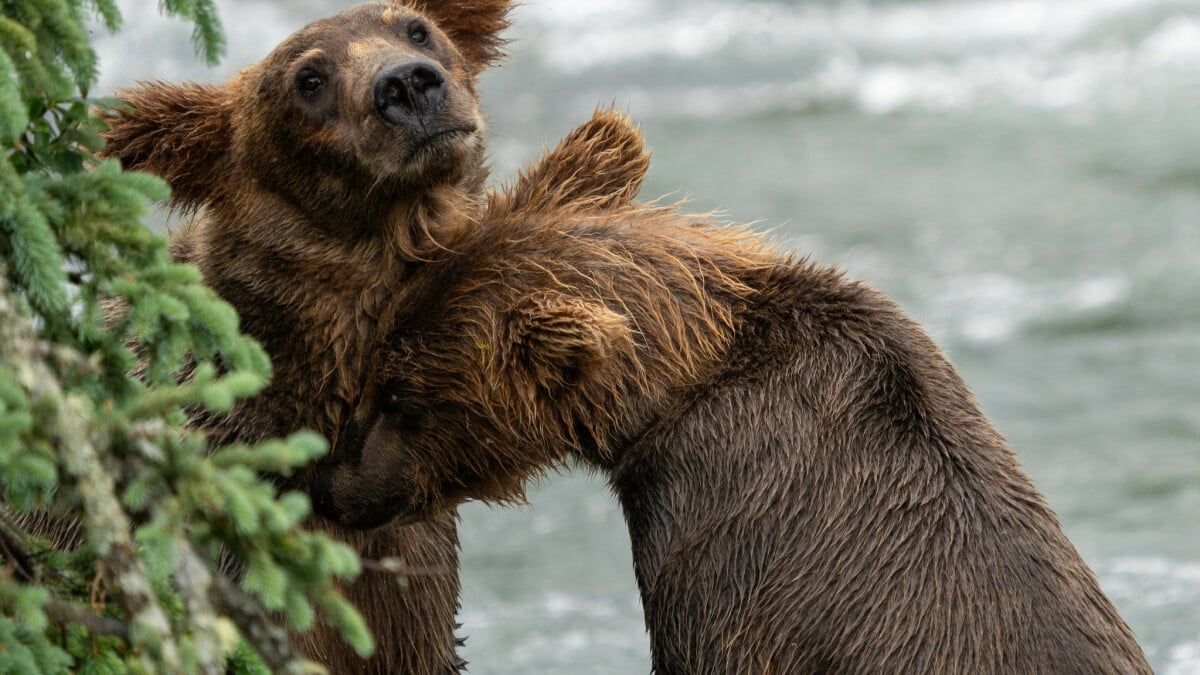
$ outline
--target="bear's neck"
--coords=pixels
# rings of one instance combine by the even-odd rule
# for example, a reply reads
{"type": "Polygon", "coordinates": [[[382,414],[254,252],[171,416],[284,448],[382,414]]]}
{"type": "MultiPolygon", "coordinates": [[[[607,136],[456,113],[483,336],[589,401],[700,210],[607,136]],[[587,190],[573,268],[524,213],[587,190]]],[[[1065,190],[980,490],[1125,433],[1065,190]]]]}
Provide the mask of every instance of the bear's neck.
{"type": "Polygon", "coordinates": [[[212,421],[210,430],[218,443],[255,440],[289,433],[296,428],[311,428],[335,441],[340,419],[356,404],[368,347],[374,338],[379,315],[416,264],[423,242],[471,221],[478,195],[464,195],[458,186],[447,186],[397,201],[372,216],[371,227],[350,228],[314,220],[321,215],[304,211],[248,182],[239,190],[213,203],[199,217],[171,236],[176,259],[193,263],[201,269],[207,284],[239,312],[242,330],[259,341],[270,355],[275,372],[268,389],[221,419],[212,421]],[[267,421],[284,424],[287,428],[271,428],[267,421]]]}

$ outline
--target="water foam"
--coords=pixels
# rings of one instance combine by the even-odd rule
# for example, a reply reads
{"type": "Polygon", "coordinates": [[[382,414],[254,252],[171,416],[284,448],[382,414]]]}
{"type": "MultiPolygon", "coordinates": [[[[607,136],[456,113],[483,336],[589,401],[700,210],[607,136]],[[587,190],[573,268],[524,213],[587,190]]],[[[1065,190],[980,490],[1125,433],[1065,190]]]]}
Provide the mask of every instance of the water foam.
{"type": "Polygon", "coordinates": [[[936,280],[927,291],[934,314],[926,319],[936,335],[958,338],[971,343],[991,343],[1009,339],[1031,324],[1069,322],[1109,310],[1129,300],[1130,284],[1125,278],[1114,276],[1101,276],[1079,280],[1034,282],[999,274],[989,273],[956,275],[936,280]]]}
{"type": "Polygon", "coordinates": [[[1200,9],[1200,2],[1147,2],[1143,0],[1027,0],[1012,2],[933,2],[875,7],[854,3],[831,5],[787,5],[760,2],[743,5],[709,2],[679,6],[661,1],[641,3],[613,0],[588,9],[586,16],[571,19],[560,1],[529,4],[527,14],[536,34],[529,47],[545,69],[573,79],[593,70],[629,73],[631,103],[656,112],[681,111],[694,116],[756,113],[765,109],[802,110],[840,104],[874,115],[913,109],[951,110],[983,103],[1003,103],[1046,108],[1126,104],[1134,92],[1157,87],[1167,92],[1181,79],[1200,87],[1200,23],[1187,6],[1200,9]],[[713,84],[660,88],[660,81],[642,84],[638,75],[693,60],[712,64],[713,84]],[[722,63],[745,64],[722,76],[722,63]]]}
{"type": "Polygon", "coordinates": [[[1137,598],[1140,606],[1147,607],[1160,607],[1182,603],[1189,604],[1200,601],[1200,563],[1172,560],[1155,557],[1119,557],[1099,566],[1098,571],[1107,591],[1117,597],[1137,598]]]}
{"type": "Polygon", "coordinates": [[[1167,663],[1163,671],[1163,675],[1197,675],[1200,671],[1200,635],[1196,640],[1177,644],[1169,650],[1167,663]]]}
{"type": "MultiPolygon", "coordinates": [[[[1119,557],[1097,567],[1097,573],[1107,593],[1119,604],[1124,601],[1142,608],[1174,608],[1185,609],[1200,606],[1200,563],[1155,557],[1119,557]]],[[[1165,649],[1160,670],[1164,675],[1195,675],[1200,672],[1200,634],[1175,641],[1165,649]]]]}

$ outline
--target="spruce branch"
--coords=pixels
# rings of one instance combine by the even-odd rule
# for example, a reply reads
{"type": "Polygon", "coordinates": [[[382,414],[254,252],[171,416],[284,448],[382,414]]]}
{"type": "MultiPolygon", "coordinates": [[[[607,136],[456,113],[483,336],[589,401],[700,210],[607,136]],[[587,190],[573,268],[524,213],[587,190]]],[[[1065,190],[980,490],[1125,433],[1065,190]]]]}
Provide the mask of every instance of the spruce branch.
{"type": "Polygon", "coordinates": [[[43,609],[49,617],[59,624],[76,624],[87,628],[90,633],[101,635],[107,635],[118,639],[127,644],[131,642],[129,629],[126,624],[114,618],[98,615],[79,604],[52,597],[43,605],[43,609]]]}
{"type": "MultiPolygon", "coordinates": [[[[84,672],[261,673],[257,649],[277,673],[309,671],[290,646],[288,631],[305,630],[321,610],[364,657],[373,648],[367,625],[337,589],[337,583],[361,572],[356,554],[301,525],[310,505],[300,493],[279,494],[261,473],[288,474],[326,450],[325,440],[306,434],[211,452],[206,438],[187,421],[228,412],[240,398],[257,394],[270,379],[270,362],[262,347],[239,331],[236,312],[203,283],[198,269],[172,262],[166,241],[139,222],[153,203],[170,197],[167,183],[153,175],[122,171],[119,161],[97,159],[104,124],[96,110],[111,110],[117,101],[87,97],[97,69],[86,20],[93,13],[110,31],[120,28],[121,16],[114,0],[0,0],[0,557],[0,671],[39,673],[84,672]],[[220,571],[221,551],[236,553],[252,563],[240,588],[220,571]]],[[[211,62],[220,54],[223,39],[213,0],[162,0],[160,11],[192,21],[197,49],[211,62]]]]}
{"type": "MultiPolygon", "coordinates": [[[[36,355],[46,352],[31,321],[14,307],[9,298],[5,266],[0,262],[0,352],[8,357],[19,383],[32,401],[46,404],[50,419],[44,420],[55,448],[74,484],[83,506],[83,525],[92,548],[104,561],[112,587],[120,590],[121,603],[135,629],[133,644],[169,667],[179,667],[178,651],[173,639],[169,621],[154,592],[143,564],[135,553],[130,520],[115,493],[115,481],[101,461],[87,423],[92,412],[84,398],[63,393],[58,379],[36,355]]],[[[146,660],[146,665],[153,670],[153,663],[146,660]]]]}
{"type": "Polygon", "coordinates": [[[247,641],[253,644],[271,672],[289,675],[306,675],[314,671],[309,664],[295,653],[288,638],[286,630],[266,618],[258,601],[238,587],[226,577],[218,575],[213,578],[213,602],[222,614],[231,618],[247,641]]]}
{"type": "Polygon", "coordinates": [[[219,637],[222,633],[219,618],[210,599],[213,585],[213,576],[208,566],[197,554],[189,542],[180,535],[174,542],[177,560],[173,576],[175,588],[183,600],[183,610],[189,621],[196,629],[194,633],[197,671],[204,675],[222,675],[225,671],[225,654],[233,645],[222,645],[219,637]]]}

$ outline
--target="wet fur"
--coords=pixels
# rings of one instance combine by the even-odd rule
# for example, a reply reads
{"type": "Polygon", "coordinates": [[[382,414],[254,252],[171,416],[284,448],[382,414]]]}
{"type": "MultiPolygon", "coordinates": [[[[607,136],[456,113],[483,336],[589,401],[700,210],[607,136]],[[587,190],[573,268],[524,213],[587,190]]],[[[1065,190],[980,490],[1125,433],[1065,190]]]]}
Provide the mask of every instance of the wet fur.
{"type": "Polygon", "coordinates": [[[656,673],[1150,673],[1142,651],[1034,486],[941,350],[894,302],[834,269],[785,255],[744,229],[715,227],[674,209],[629,205],[598,215],[548,205],[533,217],[513,205],[542,202],[517,188],[497,197],[469,238],[406,280],[405,290],[387,316],[368,390],[332,461],[319,468],[315,506],[346,523],[437,518],[464,500],[520,501],[529,478],[574,459],[604,474],[625,511],[656,673]]]}

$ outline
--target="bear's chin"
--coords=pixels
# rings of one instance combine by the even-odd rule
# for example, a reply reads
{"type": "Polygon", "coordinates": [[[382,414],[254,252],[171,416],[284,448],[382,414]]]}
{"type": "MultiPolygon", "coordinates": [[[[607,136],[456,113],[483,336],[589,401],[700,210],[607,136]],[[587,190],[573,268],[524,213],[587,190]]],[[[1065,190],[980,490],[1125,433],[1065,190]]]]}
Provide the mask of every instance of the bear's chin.
{"type": "Polygon", "coordinates": [[[360,531],[369,531],[385,527],[409,525],[431,519],[435,514],[425,509],[416,507],[395,510],[381,507],[376,507],[342,511],[333,517],[318,512],[318,515],[334,522],[344,528],[360,531]]]}
{"type": "Polygon", "coordinates": [[[482,161],[482,141],[480,132],[475,127],[456,127],[409,138],[403,147],[377,147],[360,150],[360,162],[369,174],[379,177],[389,177],[378,182],[392,182],[402,186],[424,187],[457,182],[465,177],[464,166],[473,166],[482,161]]]}
{"type": "Polygon", "coordinates": [[[361,484],[354,475],[343,467],[334,466],[318,466],[307,488],[310,497],[312,510],[316,516],[352,530],[371,530],[390,525],[403,525],[427,519],[431,514],[428,505],[417,497],[416,485],[403,478],[392,479],[401,486],[394,492],[361,484]],[[406,499],[397,495],[411,495],[406,499]]]}
{"type": "Polygon", "coordinates": [[[449,155],[456,159],[466,154],[477,145],[476,136],[476,129],[472,126],[460,126],[419,134],[414,134],[409,143],[409,148],[402,165],[418,167],[429,162],[431,158],[440,158],[444,155],[449,155]]]}

